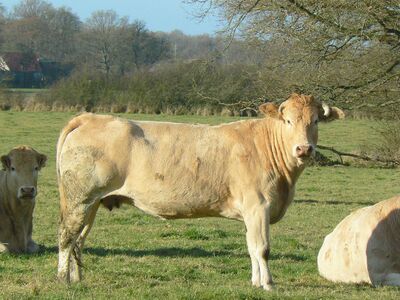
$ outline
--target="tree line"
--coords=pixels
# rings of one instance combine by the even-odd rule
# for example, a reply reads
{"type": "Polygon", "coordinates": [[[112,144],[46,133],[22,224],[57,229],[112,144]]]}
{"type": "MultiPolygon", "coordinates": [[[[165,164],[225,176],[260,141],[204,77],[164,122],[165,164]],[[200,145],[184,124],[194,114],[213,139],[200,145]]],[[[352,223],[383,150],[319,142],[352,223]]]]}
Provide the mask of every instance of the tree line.
{"type": "MultiPolygon", "coordinates": [[[[204,59],[213,56],[218,56],[219,49],[223,48],[223,38],[212,37],[206,34],[197,36],[189,36],[177,30],[169,33],[149,31],[144,22],[139,20],[130,21],[127,17],[119,16],[114,10],[102,10],[94,11],[88,19],[83,21],[67,7],[55,7],[49,2],[42,0],[22,0],[7,13],[3,7],[0,12],[0,49],[1,53],[10,52],[24,53],[28,57],[32,54],[36,54],[40,57],[66,65],[70,65],[79,70],[89,68],[96,71],[100,71],[107,76],[114,75],[125,75],[146,66],[151,66],[161,61],[176,60],[204,59]]],[[[223,57],[230,62],[240,60],[249,61],[249,55],[244,55],[240,58],[240,51],[248,51],[239,46],[240,48],[223,57]]]]}
{"type": "Polygon", "coordinates": [[[211,13],[219,15],[226,25],[224,32],[213,36],[206,35],[190,36],[178,31],[168,33],[150,31],[141,20],[131,21],[111,10],[93,12],[89,18],[83,21],[67,7],[55,7],[44,0],[22,0],[8,12],[2,10],[0,26],[0,52],[16,52],[39,56],[59,63],[64,70],[50,90],[51,99],[45,94],[46,100],[78,106],[77,101],[88,110],[100,104],[108,105],[117,98],[122,107],[135,106],[145,103],[151,113],[168,109],[193,111],[196,107],[207,106],[219,111],[225,110],[237,112],[247,109],[252,110],[263,101],[282,100],[293,91],[313,94],[323,100],[354,111],[362,110],[377,113],[392,111],[399,104],[400,80],[400,0],[364,0],[360,1],[332,0],[323,1],[301,0],[184,0],[200,18],[211,13]]]}

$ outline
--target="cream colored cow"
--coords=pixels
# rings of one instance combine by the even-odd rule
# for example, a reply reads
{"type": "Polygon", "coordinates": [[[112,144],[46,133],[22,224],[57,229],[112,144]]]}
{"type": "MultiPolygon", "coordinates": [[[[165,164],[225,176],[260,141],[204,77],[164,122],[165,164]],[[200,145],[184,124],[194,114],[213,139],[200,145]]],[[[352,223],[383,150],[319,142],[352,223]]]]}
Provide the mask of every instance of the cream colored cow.
{"type": "Polygon", "coordinates": [[[167,219],[217,216],[245,221],[247,231],[246,237],[252,265],[252,284],[269,290],[272,286],[272,278],[267,264],[270,250],[269,239],[269,225],[281,219],[293,198],[296,182],[313,152],[317,143],[318,121],[326,121],[339,118],[344,115],[341,110],[323,105],[310,96],[294,94],[279,106],[270,103],[262,105],[259,109],[267,116],[262,119],[240,121],[216,126],[183,124],[160,122],[131,121],[109,116],[83,114],[71,120],[61,132],[57,149],[57,169],[60,193],[61,220],[59,230],[59,258],[58,275],[61,280],[76,281],[81,279],[80,257],[84,241],[91,227],[100,203],[111,209],[121,203],[129,203],[152,215],[167,219]]]}
{"type": "Polygon", "coordinates": [[[325,239],[318,256],[318,268],[321,275],[327,279],[337,282],[358,283],[368,283],[374,285],[389,285],[400,286],[400,197],[395,197],[388,200],[382,201],[375,205],[359,209],[351,214],[341,221],[335,229],[325,239]]]}
{"type": "Polygon", "coordinates": [[[35,199],[37,192],[37,180],[39,170],[44,166],[47,159],[45,155],[39,153],[30,147],[24,146],[13,148],[7,155],[2,155],[1,160],[4,170],[0,170],[0,252],[5,252],[20,253],[25,252],[32,253],[38,251],[38,246],[32,239],[32,215],[35,204],[35,199]]]}

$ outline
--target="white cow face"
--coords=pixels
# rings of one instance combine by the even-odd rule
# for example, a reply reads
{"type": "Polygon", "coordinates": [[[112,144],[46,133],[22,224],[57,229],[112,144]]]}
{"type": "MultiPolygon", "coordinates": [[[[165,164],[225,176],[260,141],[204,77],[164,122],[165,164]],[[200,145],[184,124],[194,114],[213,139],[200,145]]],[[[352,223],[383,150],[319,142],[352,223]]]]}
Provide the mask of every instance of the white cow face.
{"type": "Polygon", "coordinates": [[[37,185],[38,173],[41,168],[44,167],[47,157],[31,148],[26,146],[21,146],[11,150],[8,154],[1,157],[3,168],[6,172],[7,179],[7,187],[12,194],[19,200],[32,200],[36,197],[37,191],[37,185]]]}
{"type": "Polygon", "coordinates": [[[261,105],[260,109],[266,116],[275,118],[281,122],[282,135],[286,149],[293,159],[300,165],[308,161],[314,155],[318,139],[318,123],[321,121],[330,121],[344,117],[344,113],[339,109],[335,107],[330,107],[325,104],[322,104],[311,96],[305,95],[292,94],[287,100],[282,103],[279,107],[271,103],[261,105]]]}

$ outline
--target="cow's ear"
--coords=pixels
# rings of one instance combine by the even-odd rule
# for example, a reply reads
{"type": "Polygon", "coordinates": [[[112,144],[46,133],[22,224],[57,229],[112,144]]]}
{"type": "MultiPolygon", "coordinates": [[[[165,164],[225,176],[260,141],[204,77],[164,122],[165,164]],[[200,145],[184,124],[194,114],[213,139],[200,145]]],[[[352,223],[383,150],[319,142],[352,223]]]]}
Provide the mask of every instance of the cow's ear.
{"type": "Polygon", "coordinates": [[[39,153],[37,157],[38,162],[39,166],[39,168],[41,168],[45,167],[47,159],[47,156],[43,154],[41,154],[39,153]]]}
{"type": "Polygon", "coordinates": [[[274,103],[265,103],[259,106],[259,110],[267,117],[279,119],[280,116],[279,111],[279,107],[274,103]]]}
{"type": "Polygon", "coordinates": [[[3,170],[9,169],[11,165],[11,161],[8,155],[4,155],[2,156],[1,157],[1,163],[2,161],[3,170]]]}
{"type": "Polygon", "coordinates": [[[339,119],[343,119],[345,117],[345,113],[340,109],[336,107],[331,107],[324,103],[322,103],[319,115],[319,118],[321,121],[328,122],[339,119]]]}

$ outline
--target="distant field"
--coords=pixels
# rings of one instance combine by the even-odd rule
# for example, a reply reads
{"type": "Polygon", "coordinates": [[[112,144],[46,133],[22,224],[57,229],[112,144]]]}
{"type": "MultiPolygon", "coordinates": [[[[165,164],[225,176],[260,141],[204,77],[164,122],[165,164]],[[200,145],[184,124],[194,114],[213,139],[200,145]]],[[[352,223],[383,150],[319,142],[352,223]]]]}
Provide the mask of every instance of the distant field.
{"type": "Polygon", "coordinates": [[[28,94],[35,94],[45,92],[49,89],[31,88],[7,88],[2,90],[5,92],[19,94],[27,95],[28,94]]]}
{"type": "MultiPolygon", "coordinates": [[[[38,298],[43,299],[266,299],[305,299],[398,299],[400,288],[372,288],[366,285],[352,285],[334,284],[325,280],[317,274],[316,257],[325,235],[333,229],[342,218],[357,208],[374,203],[400,193],[400,170],[351,167],[311,167],[306,170],[298,182],[295,200],[282,221],[272,227],[272,248],[271,271],[276,284],[276,291],[269,293],[251,286],[250,260],[247,253],[244,224],[234,221],[215,218],[191,220],[163,221],[143,214],[136,209],[125,206],[110,213],[104,209],[100,209],[93,229],[88,238],[84,252],[84,282],[67,287],[56,280],[57,258],[58,196],[55,172],[55,145],[60,129],[73,114],[67,113],[56,113],[0,112],[0,154],[4,154],[12,147],[19,144],[27,144],[48,155],[49,159],[47,166],[42,170],[34,219],[34,239],[42,246],[40,254],[29,256],[0,255],[0,299],[38,298]]],[[[359,145],[376,141],[377,134],[371,121],[346,120],[320,125],[320,144],[336,147],[344,151],[359,150],[359,145]]],[[[215,124],[238,119],[224,117],[123,115],[127,118],[215,124]]]]}

